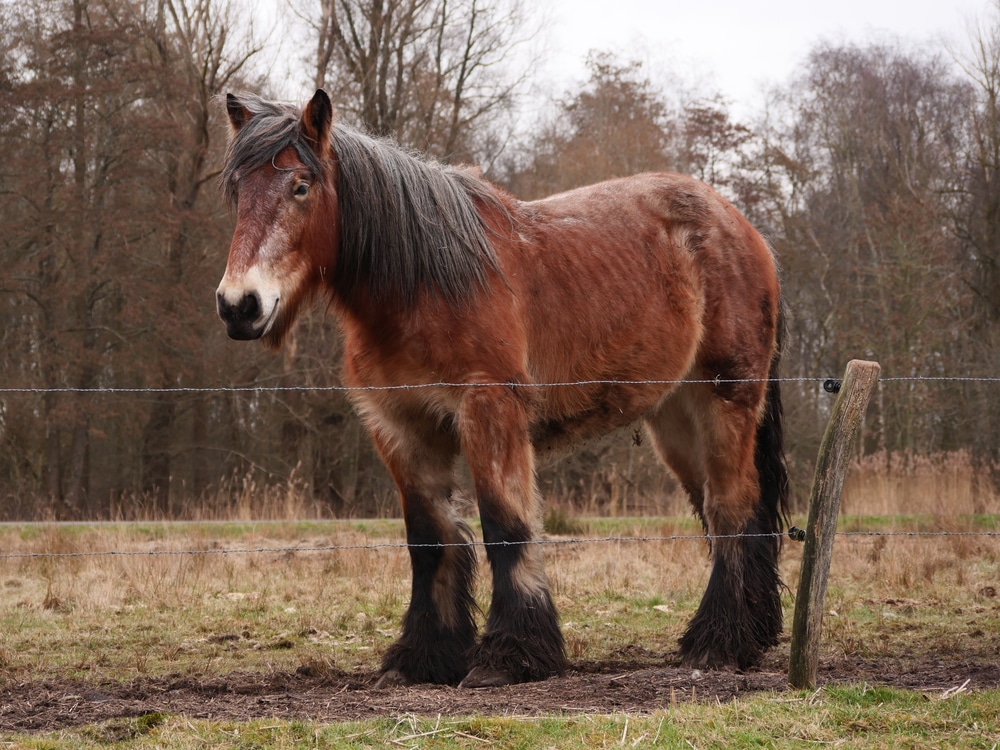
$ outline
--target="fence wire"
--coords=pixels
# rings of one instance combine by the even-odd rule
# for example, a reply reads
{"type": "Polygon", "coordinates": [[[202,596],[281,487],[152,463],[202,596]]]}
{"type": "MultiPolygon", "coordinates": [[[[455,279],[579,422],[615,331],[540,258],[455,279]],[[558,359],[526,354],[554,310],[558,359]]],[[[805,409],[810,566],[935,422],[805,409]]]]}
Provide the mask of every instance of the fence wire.
{"type": "MultiPolygon", "coordinates": [[[[72,394],[188,394],[233,393],[312,392],[372,392],[434,388],[551,388],[599,385],[666,385],[760,383],[815,383],[821,385],[839,382],[839,377],[796,376],[792,377],[766,378],[658,379],[601,379],[531,383],[512,382],[439,382],[369,386],[330,385],[326,386],[267,386],[263,385],[190,387],[186,386],[168,387],[10,387],[0,388],[0,394],[17,395],[72,394]]],[[[986,376],[918,376],[880,376],[879,383],[938,382],[963,383],[1000,383],[1000,377],[986,376]]]]}
{"type": "MultiPolygon", "coordinates": [[[[600,379],[536,383],[502,382],[441,382],[369,386],[269,386],[261,385],[194,387],[37,387],[0,387],[0,395],[85,394],[147,394],[156,395],[179,394],[308,392],[370,392],[435,388],[550,388],[601,385],[665,385],[757,383],[814,383],[835,392],[831,384],[839,385],[841,377],[796,376],[772,378],[651,379],[642,380],[620,379],[600,379]]],[[[477,547],[531,545],[573,545],[607,543],[639,543],[689,541],[709,542],[720,539],[759,537],[784,538],[787,534],[679,535],[644,537],[552,538],[515,542],[493,542],[473,541],[454,543],[410,544],[403,542],[303,547],[276,547],[192,550],[115,550],[82,552],[0,553],[0,559],[107,557],[122,556],[158,556],[274,554],[329,552],[353,550],[393,550],[426,547],[477,547]]],[[[835,534],[844,537],[1000,537],[1000,531],[843,531],[835,534]]],[[[1000,376],[880,376],[879,383],[941,382],[952,383],[1000,383],[1000,376]]],[[[797,530],[802,536],[791,535],[794,541],[802,541],[805,532],[797,530]]]]}
{"type": "MultiPolygon", "coordinates": [[[[308,546],[295,546],[219,549],[155,550],[111,550],[97,551],[0,553],[0,560],[50,558],[193,556],[217,556],[263,554],[311,553],[368,550],[374,551],[428,548],[469,547],[562,546],[616,543],[639,543],[693,541],[710,542],[716,540],[740,538],[786,538],[786,533],[771,533],[718,535],[619,536],[593,537],[547,538],[533,540],[488,542],[474,540],[452,543],[430,543],[412,544],[404,542],[308,546]]],[[[927,538],[964,537],[1000,538],[1000,531],[839,531],[834,536],[843,537],[923,537],[927,538]]],[[[799,531],[793,527],[788,532],[799,531]]],[[[793,536],[794,541],[802,540],[793,536]]]]}

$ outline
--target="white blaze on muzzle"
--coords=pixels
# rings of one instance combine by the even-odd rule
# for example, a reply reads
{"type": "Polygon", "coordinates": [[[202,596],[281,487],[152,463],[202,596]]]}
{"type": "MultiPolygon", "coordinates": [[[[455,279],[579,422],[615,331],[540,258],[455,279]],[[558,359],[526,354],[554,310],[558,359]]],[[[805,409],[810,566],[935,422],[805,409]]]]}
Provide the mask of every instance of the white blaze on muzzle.
{"type": "Polygon", "coordinates": [[[279,272],[279,263],[283,252],[287,252],[287,233],[279,230],[271,232],[253,254],[253,261],[248,267],[238,261],[249,253],[230,253],[230,262],[217,290],[217,304],[220,317],[226,322],[229,335],[234,338],[258,338],[266,334],[277,318],[287,274],[279,272]]]}

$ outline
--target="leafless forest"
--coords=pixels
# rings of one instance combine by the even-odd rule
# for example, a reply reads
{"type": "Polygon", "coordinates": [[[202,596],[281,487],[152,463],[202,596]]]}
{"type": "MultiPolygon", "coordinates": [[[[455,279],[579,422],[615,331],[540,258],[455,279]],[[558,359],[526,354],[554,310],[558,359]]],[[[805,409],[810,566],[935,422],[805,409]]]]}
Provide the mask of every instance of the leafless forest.
{"type": "MultiPolygon", "coordinates": [[[[521,52],[538,27],[524,0],[279,0],[278,13],[289,22],[263,32],[245,19],[237,0],[0,0],[0,389],[0,518],[79,518],[208,513],[256,493],[294,493],[318,514],[362,515],[393,510],[390,484],[340,391],[308,389],[339,385],[336,323],[320,308],[309,314],[280,354],[228,340],[214,312],[214,290],[223,269],[233,220],[219,197],[216,180],[226,136],[217,95],[237,88],[290,98],[266,72],[276,40],[302,76],[296,87],[325,86],[339,106],[339,116],[445,161],[481,164],[488,177],[525,199],[647,169],[691,172],[719,188],[769,237],[781,262],[789,325],[783,375],[808,381],[784,383],[789,451],[801,502],[831,399],[814,379],[838,375],[853,356],[878,360],[890,380],[881,385],[866,423],[863,451],[887,460],[953,453],[986,470],[1000,461],[1000,384],[980,380],[934,382],[938,376],[1000,377],[1000,5],[957,50],[893,40],[816,47],[747,121],[737,121],[718,92],[691,90],[656,78],[646,64],[597,50],[588,59],[588,79],[544,103],[532,93],[534,64],[521,52]],[[293,390],[197,391],[219,386],[282,386],[293,390]],[[80,393],[99,388],[137,389],[131,393],[80,393]]],[[[625,434],[589,446],[541,472],[542,490],[557,500],[597,507],[627,502],[636,510],[672,489],[637,436],[625,434]]]]}

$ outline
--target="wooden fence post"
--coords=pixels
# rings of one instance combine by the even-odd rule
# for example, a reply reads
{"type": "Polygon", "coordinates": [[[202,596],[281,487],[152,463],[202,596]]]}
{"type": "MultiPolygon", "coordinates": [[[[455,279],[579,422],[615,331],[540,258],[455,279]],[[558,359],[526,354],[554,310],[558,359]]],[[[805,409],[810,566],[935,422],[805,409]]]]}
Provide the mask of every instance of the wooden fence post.
{"type": "Polygon", "coordinates": [[[800,580],[794,609],[789,670],[789,684],[800,689],[815,686],[825,599],[844,478],[870,397],[878,381],[880,366],[874,362],[851,360],[847,365],[843,381],[819,450],[810,500],[800,580]]]}

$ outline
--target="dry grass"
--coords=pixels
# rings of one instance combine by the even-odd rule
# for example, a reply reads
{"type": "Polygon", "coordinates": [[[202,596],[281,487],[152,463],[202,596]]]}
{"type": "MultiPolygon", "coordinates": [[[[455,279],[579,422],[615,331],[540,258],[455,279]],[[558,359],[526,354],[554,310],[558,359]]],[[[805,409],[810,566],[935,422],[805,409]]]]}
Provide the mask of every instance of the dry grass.
{"type": "MultiPolygon", "coordinates": [[[[967,451],[925,455],[877,453],[854,459],[845,481],[842,508],[844,514],[869,516],[932,515],[942,518],[980,514],[1000,514],[1000,493],[993,478],[1000,476],[1000,467],[978,464],[967,451]]],[[[628,463],[596,464],[591,472],[571,486],[545,475],[541,483],[547,511],[566,518],[583,517],[685,516],[691,512],[685,494],[648,450],[630,452],[628,463]]],[[[287,481],[278,484],[266,482],[253,472],[227,478],[210,498],[173,498],[167,512],[147,497],[137,496],[122,501],[112,509],[112,518],[121,521],[259,521],[300,519],[332,519],[331,507],[314,499],[307,484],[294,473],[287,481]]],[[[396,497],[378,497],[363,505],[378,509],[378,517],[398,517],[399,509],[396,497]]],[[[809,486],[793,487],[795,507],[807,505],[809,486]]]]}
{"type": "MultiPolygon", "coordinates": [[[[393,546],[405,539],[399,520],[260,522],[250,484],[227,522],[0,526],[0,632],[0,673],[11,690],[22,680],[81,678],[89,682],[123,681],[140,676],[222,678],[236,671],[254,674],[310,668],[372,671],[396,634],[410,592],[406,549],[393,546]]],[[[212,725],[156,715],[150,727],[116,723],[22,740],[29,746],[103,746],[126,737],[136,746],[245,746],[348,745],[363,736],[380,745],[427,734],[426,746],[482,746],[482,737],[510,740],[511,747],[633,745],[655,737],[665,746],[757,746],[846,743],[872,747],[939,746],[996,747],[996,691],[962,693],[940,701],[941,690],[963,684],[962,666],[1000,661],[1000,538],[989,536],[840,536],[835,544],[820,663],[847,675],[867,662],[905,666],[917,661],[946,664],[957,679],[926,693],[875,688],[858,677],[860,687],[831,685],[813,694],[761,694],[722,705],[681,704],[662,716],[545,717],[529,721],[474,718],[436,743],[440,722],[416,722],[400,731],[397,718],[359,724],[263,723],[212,725]]],[[[571,660],[661,661],[671,653],[704,588],[708,572],[707,546],[702,540],[554,544],[543,549],[571,660]]],[[[921,529],[996,530],[999,522],[996,493],[960,454],[926,460],[870,458],[855,463],[844,493],[845,527],[902,531],[921,529]]],[[[547,519],[553,537],[658,537],[698,535],[699,526],[692,518],[586,518],[561,505],[547,519]]],[[[272,496],[265,516],[302,517],[304,507],[294,487],[272,496]]],[[[791,591],[797,588],[802,547],[787,543],[781,572],[791,591]]],[[[784,669],[789,648],[785,639],[769,660],[769,669],[784,669]]],[[[476,595],[484,608],[490,595],[487,576],[480,576],[476,595]]],[[[790,625],[792,600],[787,594],[785,620],[790,625]]]]}
{"type": "Polygon", "coordinates": [[[202,672],[211,664],[216,669],[296,668],[297,662],[324,658],[334,642],[352,656],[345,667],[359,666],[372,659],[370,652],[391,640],[409,586],[405,549],[347,550],[320,552],[243,552],[248,549],[361,545],[388,541],[375,523],[371,530],[328,522],[322,530],[303,524],[96,526],[7,529],[1,540],[7,554],[58,553],[84,556],[7,558],[0,571],[0,645],[8,677],[22,672],[121,678],[139,673],[202,672]],[[114,555],[95,554],[114,550],[114,555]]]}
{"type": "MultiPolygon", "coordinates": [[[[395,637],[409,594],[409,567],[405,548],[359,547],[402,543],[404,536],[400,521],[233,522],[226,523],[8,526],[0,529],[0,546],[7,555],[72,554],[66,557],[7,557],[0,560],[0,665],[8,678],[45,675],[119,679],[138,674],[204,673],[211,671],[289,669],[316,663],[346,669],[376,669],[381,652],[395,637]],[[333,545],[356,549],[304,551],[333,545]]],[[[836,544],[828,601],[827,656],[923,652],[1000,653],[1000,539],[980,536],[916,537],[839,537],[836,544]]],[[[563,623],[571,659],[611,659],[632,645],[654,653],[671,653],[705,586],[708,572],[707,544],[699,540],[551,545],[544,549],[553,592],[563,623]]],[[[922,460],[865,459],[854,466],[845,492],[844,509],[852,515],[851,528],[926,529],[997,529],[997,496],[961,455],[922,460]]],[[[692,518],[582,518],[565,509],[550,517],[551,532],[571,536],[655,537],[699,534],[692,518]]],[[[797,587],[802,547],[788,543],[781,572],[791,592],[797,587]]],[[[489,595],[488,576],[480,575],[476,596],[485,609],[489,595]]],[[[303,509],[290,490],[281,502],[296,516],[303,509]]],[[[237,520],[251,514],[250,495],[234,507],[237,520]]]]}
{"type": "MultiPolygon", "coordinates": [[[[332,518],[330,507],[315,499],[306,484],[294,471],[286,481],[279,483],[263,481],[257,472],[251,471],[242,475],[235,475],[224,479],[212,496],[196,498],[170,498],[167,508],[162,507],[154,498],[138,495],[124,498],[111,507],[111,518],[120,521],[258,521],[316,519],[332,518]]],[[[391,511],[395,506],[385,500],[372,505],[391,511]]]]}
{"type": "Polygon", "coordinates": [[[930,515],[945,519],[971,515],[1000,514],[1000,495],[991,476],[996,474],[996,467],[977,466],[968,452],[959,451],[926,456],[882,452],[858,458],[853,462],[845,482],[841,511],[847,514],[873,516],[930,515]]]}
{"type": "MultiPolygon", "coordinates": [[[[316,662],[344,669],[375,669],[380,653],[395,636],[409,593],[409,567],[405,548],[377,546],[403,542],[403,528],[398,521],[348,523],[187,525],[181,524],[90,526],[7,527],[0,535],[0,543],[10,555],[63,554],[79,556],[6,558],[0,564],[0,657],[8,677],[76,674],[99,679],[140,674],[201,673],[208,669],[289,669],[316,662]],[[375,548],[308,551],[288,550],[329,546],[375,548]],[[249,552],[245,550],[287,548],[279,552],[249,552]]],[[[670,649],[706,575],[704,542],[696,541],[673,544],[612,543],[560,545],[545,548],[553,587],[575,658],[600,658],[637,639],[650,649],[670,649]],[[646,637],[631,632],[638,614],[646,637]]],[[[489,576],[479,576],[476,595],[485,610],[489,600],[489,576]]],[[[688,527],[658,523],[644,531],[660,535],[688,527]]],[[[630,536],[637,528],[618,530],[630,536]]]]}
{"type": "MultiPolygon", "coordinates": [[[[381,652],[395,637],[409,594],[408,560],[404,548],[380,548],[315,551],[247,552],[243,549],[381,545],[403,541],[401,523],[385,521],[366,525],[338,523],[185,526],[49,527],[4,530],[0,542],[8,553],[120,553],[65,557],[8,558],[0,562],[0,665],[8,679],[51,676],[118,680],[141,674],[203,674],[242,670],[293,670],[306,664],[369,671],[377,668],[381,652]]],[[[837,540],[829,594],[825,652],[831,658],[892,654],[1000,654],[1000,542],[994,537],[842,537],[837,540]]],[[[701,540],[552,545],[545,548],[548,571],[572,660],[607,660],[635,653],[671,653],[704,588],[708,571],[707,547],[701,540]]],[[[590,535],[653,536],[688,535],[694,531],[688,521],[645,520],[579,521],[590,535]]],[[[792,592],[797,586],[802,547],[788,544],[781,571],[792,592]]],[[[480,576],[476,595],[485,609],[489,594],[488,576],[480,576]]],[[[791,596],[787,597],[786,623],[790,623],[791,596]]]]}
{"type": "MultiPolygon", "coordinates": [[[[1000,601],[995,597],[1000,576],[1000,542],[994,537],[841,537],[836,542],[823,631],[827,653],[838,657],[935,655],[943,659],[980,657],[992,662],[1000,652],[1000,601]]],[[[786,581],[797,586],[800,554],[794,552],[784,560],[786,581]]]]}

